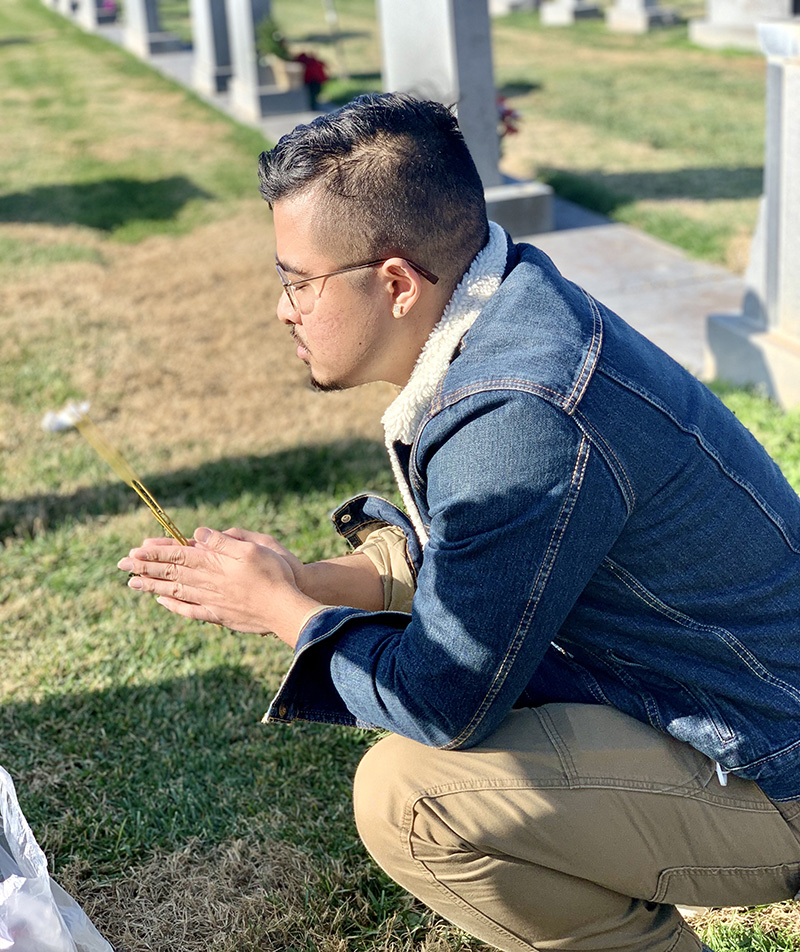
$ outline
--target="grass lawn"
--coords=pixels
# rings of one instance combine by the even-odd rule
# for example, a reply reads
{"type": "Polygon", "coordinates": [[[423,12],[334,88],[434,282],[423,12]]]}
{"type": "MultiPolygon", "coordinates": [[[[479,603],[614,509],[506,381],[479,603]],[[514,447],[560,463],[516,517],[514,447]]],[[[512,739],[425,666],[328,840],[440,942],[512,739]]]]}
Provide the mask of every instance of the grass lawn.
{"type": "MultiPolygon", "coordinates": [[[[21,804],[59,880],[80,900],[118,951],[441,952],[481,947],[423,910],[375,869],[356,840],[349,795],[353,771],[372,735],[318,725],[264,726],[258,722],[289,663],[289,650],[275,642],[186,622],[129,592],[115,561],[157,525],[76,433],[45,434],[41,416],[70,398],[90,399],[95,420],[123,451],[185,534],[200,524],[268,528],[308,560],[339,552],[326,514],[346,496],[366,488],[393,495],[378,419],[392,392],[387,386],[322,396],[309,392],[288,336],[273,317],[278,290],[270,215],[256,193],[255,161],[266,143],[103,41],[86,36],[35,0],[5,0],[0,7],[0,98],[4,147],[0,155],[0,638],[0,760],[17,782],[21,804]]],[[[800,947],[800,928],[792,906],[725,915],[707,921],[718,951],[800,947]]],[[[800,487],[798,419],[751,395],[731,390],[724,397],[776,455],[795,486],[800,487]]],[[[340,4],[343,58],[351,78],[338,80],[338,95],[374,80],[374,32],[368,0],[340,4]]],[[[498,23],[501,78],[521,84],[524,64],[513,37],[527,36],[552,50],[551,64],[537,54],[536,69],[555,69],[570,39],[563,30],[544,37],[531,20],[498,23]]],[[[580,136],[601,138],[599,126],[588,117],[576,120],[572,152],[544,143],[530,163],[591,182],[601,164],[581,167],[580,136]]],[[[329,51],[318,3],[294,0],[291,39],[329,51]]],[[[546,118],[556,130],[558,110],[533,89],[519,95],[529,131],[546,118]]],[[[655,148],[633,145],[634,121],[606,142],[633,160],[655,148]]],[[[652,56],[694,57],[679,44],[652,40],[652,56]]],[[[523,162],[525,133],[508,145],[507,163],[523,162]]],[[[596,55],[611,58],[611,48],[599,34],[588,34],[596,55]]],[[[716,57],[718,65],[751,63],[749,57],[716,57]]],[[[275,0],[276,16],[288,19],[289,0],[275,0]]],[[[675,144],[670,162],[692,150],[675,144]]],[[[649,165],[637,170],[645,190],[649,165]]]]}

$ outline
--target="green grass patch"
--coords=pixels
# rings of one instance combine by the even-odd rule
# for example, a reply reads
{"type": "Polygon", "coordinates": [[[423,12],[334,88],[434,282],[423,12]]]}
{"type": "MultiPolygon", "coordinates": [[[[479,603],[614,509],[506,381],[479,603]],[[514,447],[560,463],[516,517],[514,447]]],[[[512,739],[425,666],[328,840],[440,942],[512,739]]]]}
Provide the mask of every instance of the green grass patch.
{"type": "Polygon", "coordinates": [[[105,261],[103,254],[96,248],[74,243],[45,243],[14,238],[9,236],[0,235],[0,269],[14,270],[19,268],[44,267],[65,262],[86,261],[102,265],[105,261]]]}
{"type": "Polygon", "coordinates": [[[126,242],[137,242],[153,234],[183,234],[230,211],[232,202],[254,195],[256,155],[269,145],[258,131],[241,126],[147,67],[127,52],[97,37],[85,33],[63,18],[30,0],[14,0],[3,7],[2,29],[16,41],[6,44],[0,63],[0,104],[4,117],[4,148],[0,163],[0,222],[84,226],[126,242]]]}

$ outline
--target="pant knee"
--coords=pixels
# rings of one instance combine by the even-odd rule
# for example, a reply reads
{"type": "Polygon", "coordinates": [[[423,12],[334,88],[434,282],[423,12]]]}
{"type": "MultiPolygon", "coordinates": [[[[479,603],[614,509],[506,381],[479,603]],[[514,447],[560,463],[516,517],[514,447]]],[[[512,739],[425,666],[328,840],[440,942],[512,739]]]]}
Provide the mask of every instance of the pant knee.
{"type": "Polygon", "coordinates": [[[415,743],[395,734],[380,741],[365,754],[355,774],[353,799],[355,819],[360,838],[377,863],[391,875],[402,854],[402,833],[404,812],[408,807],[411,790],[406,779],[408,775],[405,766],[410,755],[410,748],[416,747],[415,743]]]}

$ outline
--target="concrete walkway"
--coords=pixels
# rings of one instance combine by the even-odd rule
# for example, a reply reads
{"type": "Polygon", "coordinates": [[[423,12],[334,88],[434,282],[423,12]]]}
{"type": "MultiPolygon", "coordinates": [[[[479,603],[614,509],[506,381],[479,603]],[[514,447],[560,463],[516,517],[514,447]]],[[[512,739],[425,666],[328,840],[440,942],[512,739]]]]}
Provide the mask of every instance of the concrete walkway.
{"type": "MultiPolygon", "coordinates": [[[[688,258],[681,250],[623,224],[616,223],[563,200],[555,198],[555,228],[554,232],[513,236],[536,244],[551,257],[561,272],[596,297],[697,376],[703,377],[706,316],[710,314],[739,314],[745,290],[743,279],[716,266],[688,258]]],[[[149,57],[148,64],[186,88],[191,88],[192,50],[188,49],[149,57]]],[[[300,123],[312,121],[317,112],[294,114],[275,114],[255,123],[273,143],[300,123]]],[[[98,34],[122,46],[122,30],[116,23],[99,27],[98,34]]],[[[220,111],[231,114],[227,94],[200,96],[220,111]]]]}

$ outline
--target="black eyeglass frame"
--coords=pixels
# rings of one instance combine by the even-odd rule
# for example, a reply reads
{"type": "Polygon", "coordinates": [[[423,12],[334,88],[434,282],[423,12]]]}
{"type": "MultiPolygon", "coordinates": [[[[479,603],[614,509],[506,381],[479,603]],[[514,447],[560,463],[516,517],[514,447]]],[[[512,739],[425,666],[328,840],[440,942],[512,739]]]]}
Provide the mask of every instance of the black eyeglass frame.
{"type": "Polygon", "coordinates": [[[392,258],[397,257],[401,258],[432,285],[438,284],[439,277],[408,258],[401,255],[392,255],[387,257],[345,267],[330,272],[292,281],[287,280],[287,274],[276,260],[275,266],[283,288],[294,310],[300,311],[295,292],[296,288],[317,280],[353,271],[381,265],[392,258]]]}

